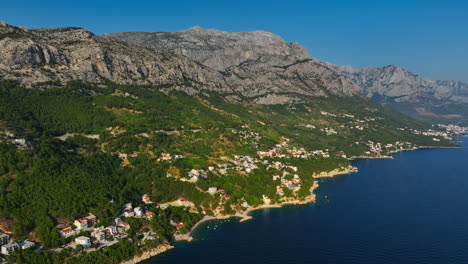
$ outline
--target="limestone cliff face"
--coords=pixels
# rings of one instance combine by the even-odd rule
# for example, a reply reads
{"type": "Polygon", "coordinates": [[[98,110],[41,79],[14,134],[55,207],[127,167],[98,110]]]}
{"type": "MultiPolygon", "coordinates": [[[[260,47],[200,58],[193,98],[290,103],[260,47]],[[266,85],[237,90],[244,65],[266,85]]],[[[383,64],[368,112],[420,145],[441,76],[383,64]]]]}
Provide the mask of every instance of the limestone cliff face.
{"type": "Polygon", "coordinates": [[[155,248],[143,252],[140,256],[136,256],[130,260],[122,262],[120,263],[123,264],[135,264],[141,262],[150,258],[157,255],[162,253],[175,247],[172,247],[174,246],[164,244],[160,244],[162,245],[159,245],[155,248]]]}
{"type": "Polygon", "coordinates": [[[327,67],[334,70],[339,74],[344,76],[353,83],[361,87],[363,93],[377,102],[388,104],[398,110],[418,118],[433,122],[459,123],[464,125],[468,124],[468,83],[456,81],[445,81],[426,79],[405,70],[394,65],[380,68],[364,68],[356,69],[346,66],[340,66],[326,63],[327,67]]]}
{"type": "Polygon", "coordinates": [[[370,97],[380,96],[389,98],[398,102],[423,102],[429,99],[442,100],[449,102],[462,103],[468,103],[468,84],[456,81],[441,81],[422,78],[415,74],[407,71],[395,65],[379,68],[368,68],[354,69],[350,67],[334,65],[327,62],[328,67],[335,70],[339,74],[346,76],[350,80],[362,88],[364,94],[370,97]]]}
{"type": "Polygon", "coordinates": [[[308,97],[323,97],[331,95],[346,96],[353,96],[361,94],[359,88],[352,83],[312,57],[305,48],[296,42],[292,43],[287,43],[280,37],[271,33],[262,31],[230,33],[213,29],[203,29],[199,27],[194,27],[190,29],[178,32],[127,32],[104,34],[103,37],[114,39],[146,47],[157,48],[172,51],[188,57],[208,67],[222,72],[229,84],[235,92],[249,98],[253,98],[256,103],[263,104],[278,104],[302,101],[308,97]]]}
{"type": "Polygon", "coordinates": [[[307,59],[313,59],[306,49],[297,43],[288,44],[280,37],[271,33],[263,31],[243,32],[230,33],[214,29],[204,29],[198,26],[178,32],[127,32],[104,34],[103,37],[115,39],[142,46],[156,48],[173,51],[188,57],[218,71],[223,71],[232,66],[238,65],[246,61],[255,61],[266,55],[274,55],[283,57],[287,57],[287,61],[295,61],[307,59]]]}
{"type": "Polygon", "coordinates": [[[194,86],[200,85],[205,89],[228,93],[232,91],[227,85],[225,79],[221,74],[183,56],[162,50],[139,47],[129,44],[100,37],[82,28],[38,29],[28,30],[3,24],[0,28],[0,72],[1,78],[17,79],[24,85],[45,81],[54,80],[66,81],[71,80],[81,80],[85,82],[100,83],[104,78],[119,83],[128,84],[132,83],[153,85],[164,84],[178,84],[189,83],[194,86]]]}
{"type": "Polygon", "coordinates": [[[297,43],[287,43],[278,36],[264,31],[229,33],[216,30],[205,30],[198,27],[175,33],[144,33],[138,32],[107,34],[98,36],[82,28],[37,29],[31,30],[0,23],[0,78],[16,79],[25,85],[54,80],[66,81],[71,80],[79,80],[92,83],[99,83],[106,79],[123,84],[168,85],[192,95],[206,90],[219,92],[230,98],[248,100],[261,104],[279,104],[308,101],[311,97],[344,96],[353,96],[360,95],[360,89],[345,78],[310,56],[306,49],[297,43]]]}

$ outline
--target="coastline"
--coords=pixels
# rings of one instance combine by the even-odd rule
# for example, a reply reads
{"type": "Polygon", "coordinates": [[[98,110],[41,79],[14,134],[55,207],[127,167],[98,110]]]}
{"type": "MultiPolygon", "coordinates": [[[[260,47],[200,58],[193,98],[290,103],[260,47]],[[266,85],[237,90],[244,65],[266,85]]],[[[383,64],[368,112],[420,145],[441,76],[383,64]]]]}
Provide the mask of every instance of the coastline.
{"type": "MultiPolygon", "coordinates": [[[[280,208],[286,205],[302,205],[314,202],[316,201],[316,195],[314,192],[319,186],[317,179],[310,189],[310,194],[302,200],[297,199],[287,200],[274,204],[265,204],[254,207],[250,207],[241,213],[237,212],[233,215],[210,216],[206,215],[191,228],[190,231],[185,234],[174,235],[174,241],[185,241],[190,242],[195,239],[190,235],[203,223],[212,220],[223,220],[236,217],[240,218],[239,222],[243,222],[254,218],[248,214],[257,210],[271,208],[280,208]]],[[[162,244],[153,249],[143,252],[141,256],[136,256],[132,259],[121,263],[122,264],[135,264],[148,259],[175,247],[167,244],[162,244]]],[[[391,154],[403,151],[411,151],[420,149],[453,148],[464,148],[460,146],[421,146],[409,149],[402,149],[389,152],[389,155],[377,156],[352,156],[347,160],[362,159],[394,159],[391,154]]],[[[329,178],[339,175],[350,174],[359,170],[355,167],[350,166],[344,169],[330,171],[312,175],[314,179],[329,178]]]]}
{"type": "Polygon", "coordinates": [[[463,146],[419,146],[412,148],[395,150],[391,151],[388,152],[388,155],[374,156],[353,156],[349,158],[349,160],[362,159],[393,159],[393,156],[390,155],[392,154],[404,151],[412,151],[420,149],[454,149],[463,148],[463,146]]]}
{"type": "Polygon", "coordinates": [[[142,252],[142,254],[138,256],[134,256],[132,259],[125,261],[121,262],[121,264],[135,264],[151,258],[173,248],[174,248],[174,246],[167,244],[160,244],[155,248],[142,252]]]}
{"type": "Polygon", "coordinates": [[[343,169],[345,170],[338,170],[336,169],[332,171],[324,172],[317,174],[314,173],[312,176],[316,179],[323,178],[330,178],[339,175],[349,174],[354,172],[358,172],[358,170],[356,167],[348,166],[350,167],[343,169]]]}
{"type": "Polygon", "coordinates": [[[454,149],[465,148],[462,146],[421,146],[417,148],[415,149],[454,149]]]}
{"type": "Polygon", "coordinates": [[[231,218],[236,217],[241,218],[238,222],[243,222],[254,218],[248,214],[251,212],[262,209],[273,208],[280,208],[286,205],[302,205],[317,201],[316,200],[316,195],[314,192],[319,186],[318,182],[315,180],[310,190],[310,194],[302,200],[296,199],[283,201],[279,203],[275,204],[265,204],[255,207],[251,207],[247,208],[244,212],[240,213],[238,211],[235,215],[212,216],[205,216],[192,227],[190,231],[185,234],[181,235],[176,235],[175,238],[176,241],[187,241],[189,242],[193,240],[193,237],[191,237],[192,232],[202,223],[207,221],[214,220],[222,220],[231,218]]]}
{"type": "MultiPolygon", "coordinates": [[[[349,160],[362,159],[393,159],[393,157],[388,155],[383,155],[385,156],[353,156],[349,158],[349,160]]],[[[398,152],[394,152],[392,153],[396,153],[398,152]]]]}

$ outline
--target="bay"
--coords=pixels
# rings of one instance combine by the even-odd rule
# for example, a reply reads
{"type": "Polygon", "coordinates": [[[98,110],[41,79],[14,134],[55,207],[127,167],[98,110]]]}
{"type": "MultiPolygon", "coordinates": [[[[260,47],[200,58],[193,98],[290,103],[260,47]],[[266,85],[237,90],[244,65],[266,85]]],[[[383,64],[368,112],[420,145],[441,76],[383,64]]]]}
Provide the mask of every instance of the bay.
{"type": "MultiPolygon", "coordinates": [[[[352,161],[360,172],[328,179],[320,179],[316,203],[302,206],[288,206],[278,209],[266,209],[252,212],[254,219],[241,223],[237,219],[219,220],[203,223],[193,234],[195,240],[191,242],[178,242],[174,249],[151,259],[143,263],[168,263],[201,262],[205,264],[216,263],[357,263],[468,263],[468,150],[464,149],[424,149],[400,152],[393,155],[394,159],[370,160],[364,159],[352,161]]],[[[468,138],[460,138],[460,144],[467,148],[468,138]]]]}

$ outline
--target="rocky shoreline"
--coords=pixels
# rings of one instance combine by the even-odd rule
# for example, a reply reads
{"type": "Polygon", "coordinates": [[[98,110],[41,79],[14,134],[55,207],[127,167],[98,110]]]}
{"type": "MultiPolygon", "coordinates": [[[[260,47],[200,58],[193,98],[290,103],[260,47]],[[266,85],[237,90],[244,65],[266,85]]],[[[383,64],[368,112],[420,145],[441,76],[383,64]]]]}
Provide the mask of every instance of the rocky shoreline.
{"type": "Polygon", "coordinates": [[[155,248],[145,251],[140,255],[139,256],[135,256],[131,259],[120,263],[123,264],[135,264],[148,259],[164,252],[173,248],[174,248],[174,246],[167,244],[163,244],[159,245],[155,248]]]}
{"type": "MultiPolygon", "coordinates": [[[[286,200],[277,204],[261,205],[257,207],[252,207],[248,209],[241,213],[237,212],[237,213],[233,215],[213,216],[205,216],[193,226],[189,232],[185,234],[179,235],[175,235],[175,241],[187,241],[189,242],[193,240],[192,233],[198,226],[204,222],[212,220],[219,220],[228,219],[234,217],[240,218],[239,222],[243,222],[251,219],[254,217],[247,215],[251,212],[257,210],[269,208],[280,208],[285,205],[291,204],[292,205],[302,205],[317,201],[316,200],[316,196],[314,192],[319,186],[318,182],[316,180],[310,189],[310,195],[301,200],[296,199],[292,200],[286,200]]],[[[164,252],[175,247],[167,244],[162,244],[155,248],[148,251],[143,252],[143,254],[139,256],[135,256],[133,259],[120,263],[123,264],[134,264],[148,259],[164,252]]]]}
{"type": "MultiPolygon", "coordinates": [[[[236,217],[240,218],[239,222],[243,222],[254,218],[248,214],[253,211],[270,208],[280,208],[287,204],[296,205],[302,205],[317,201],[316,200],[316,195],[314,192],[319,186],[318,182],[315,180],[313,185],[310,189],[310,195],[302,200],[295,199],[291,200],[285,200],[276,204],[266,204],[255,207],[251,207],[241,213],[237,212],[233,215],[211,216],[206,215],[192,227],[188,233],[180,235],[175,235],[175,241],[186,241],[190,242],[194,239],[191,235],[198,226],[207,221],[214,220],[222,220],[236,217]]],[[[136,256],[132,259],[121,263],[122,264],[134,264],[148,259],[175,247],[167,244],[162,244],[156,248],[143,252],[141,256],[136,256]]],[[[333,177],[337,175],[349,174],[354,172],[358,172],[358,168],[351,166],[320,173],[318,174],[314,173],[312,176],[316,179],[333,177]]],[[[350,160],[359,159],[393,159],[393,157],[389,155],[385,155],[383,156],[354,156],[348,159],[350,160]]],[[[460,148],[458,147],[451,147],[421,146],[410,149],[404,149],[391,152],[389,154],[396,153],[402,151],[410,151],[427,148],[460,148]]]]}
{"type": "Polygon", "coordinates": [[[316,174],[315,172],[312,176],[317,179],[318,178],[326,178],[333,177],[337,175],[349,174],[353,172],[358,172],[358,170],[356,167],[348,166],[349,167],[338,169],[337,169],[330,171],[326,171],[316,174]]]}
{"type": "Polygon", "coordinates": [[[234,217],[242,218],[238,222],[243,222],[252,219],[253,217],[248,215],[250,212],[262,209],[271,208],[280,208],[285,205],[291,204],[292,205],[302,205],[316,201],[316,196],[314,192],[319,186],[318,182],[316,180],[310,189],[310,195],[306,197],[302,200],[295,199],[291,200],[286,200],[276,204],[266,204],[255,207],[251,207],[241,213],[237,212],[233,215],[213,216],[205,216],[195,225],[192,228],[188,233],[181,235],[176,235],[175,238],[176,241],[191,241],[194,239],[191,236],[192,233],[201,223],[212,220],[219,220],[228,219],[234,217]]]}

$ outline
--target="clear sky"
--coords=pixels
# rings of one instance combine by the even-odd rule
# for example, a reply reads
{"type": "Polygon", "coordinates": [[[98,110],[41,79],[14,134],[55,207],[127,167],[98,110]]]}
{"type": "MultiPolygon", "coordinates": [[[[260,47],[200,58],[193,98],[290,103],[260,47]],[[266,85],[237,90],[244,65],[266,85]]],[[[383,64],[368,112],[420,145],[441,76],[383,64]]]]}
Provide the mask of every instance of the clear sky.
{"type": "Polygon", "coordinates": [[[0,19],[12,25],[23,25],[30,28],[77,26],[87,28],[96,34],[124,31],[179,31],[196,25],[206,28],[214,28],[227,31],[240,31],[265,30],[279,35],[288,42],[297,41],[307,48],[312,55],[320,60],[355,67],[379,67],[394,64],[414,72],[422,76],[437,79],[454,79],[468,81],[468,1],[441,0],[411,1],[392,0],[356,1],[348,0],[296,1],[292,0],[274,1],[219,0],[215,1],[141,0],[78,0],[1,0],[0,5],[0,19]]]}

